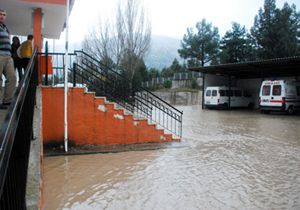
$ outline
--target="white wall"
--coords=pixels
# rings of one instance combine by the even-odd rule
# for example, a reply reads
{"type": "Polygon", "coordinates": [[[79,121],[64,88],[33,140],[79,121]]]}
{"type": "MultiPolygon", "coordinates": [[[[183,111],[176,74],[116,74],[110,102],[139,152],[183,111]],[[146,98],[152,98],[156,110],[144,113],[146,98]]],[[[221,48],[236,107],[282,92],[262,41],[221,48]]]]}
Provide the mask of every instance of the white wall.
{"type": "Polygon", "coordinates": [[[258,78],[260,79],[256,78],[258,79],[241,79],[237,81],[237,86],[242,88],[248,91],[251,93],[253,100],[254,104],[254,108],[259,108],[259,93],[262,80],[262,79],[258,78]]]}
{"type": "MultiPolygon", "coordinates": [[[[205,77],[205,82],[204,87],[205,85],[204,89],[204,91],[207,86],[228,86],[228,77],[223,76],[219,76],[210,74],[206,74],[205,77]]],[[[231,80],[231,85],[234,86],[236,86],[236,80],[234,79],[231,80]]]]}

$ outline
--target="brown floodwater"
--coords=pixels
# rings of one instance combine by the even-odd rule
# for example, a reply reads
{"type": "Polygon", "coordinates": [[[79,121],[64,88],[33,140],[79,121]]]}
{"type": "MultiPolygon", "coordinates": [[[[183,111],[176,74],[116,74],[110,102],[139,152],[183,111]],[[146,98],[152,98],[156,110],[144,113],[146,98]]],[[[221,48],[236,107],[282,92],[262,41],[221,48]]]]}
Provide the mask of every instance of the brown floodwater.
{"type": "Polygon", "coordinates": [[[300,209],[300,116],[274,115],[263,115],[256,111],[238,110],[229,111],[207,110],[201,110],[200,106],[178,107],[184,111],[183,126],[183,139],[181,143],[175,143],[168,148],[148,151],[137,151],[107,154],[101,154],[74,156],[46,157],[44,163],[44,194],[45,210],[92,210],[96,209],[137,210],[153,210],[234,209],[300,209]]]}

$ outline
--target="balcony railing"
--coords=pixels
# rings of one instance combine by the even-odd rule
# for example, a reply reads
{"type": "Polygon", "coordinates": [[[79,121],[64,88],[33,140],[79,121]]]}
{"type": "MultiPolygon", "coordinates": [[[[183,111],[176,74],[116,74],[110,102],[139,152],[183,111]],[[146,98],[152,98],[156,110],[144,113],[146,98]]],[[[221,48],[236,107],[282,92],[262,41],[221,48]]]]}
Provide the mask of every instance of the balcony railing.
{"type": "Polygon", "coordinates": [[[28,163],[30,150],[30,145],[33,133],[33,117],[35,102],[37,79],[37,61],[38,63],[37,51],[35,51],[26,69],[25,74],[16,90],[13,100],[9,108],[0,132],[0,210],[26,210],[26,187],[28,163]]]}

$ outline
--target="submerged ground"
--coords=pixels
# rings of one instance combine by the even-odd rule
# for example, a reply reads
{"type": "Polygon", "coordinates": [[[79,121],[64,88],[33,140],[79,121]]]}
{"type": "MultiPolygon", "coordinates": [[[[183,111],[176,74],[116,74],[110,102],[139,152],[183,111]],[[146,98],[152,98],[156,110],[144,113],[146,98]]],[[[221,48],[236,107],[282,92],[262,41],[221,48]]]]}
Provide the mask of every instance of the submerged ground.
{"type": "Polygon", "coordinates": [[[300,209],[300,116],[277,115],[263,115],[256,111],[240,110],[225,111],[219,110],[202,110],[200,106],[187,106],[178,108],[184,111],[183,128],[183,139],[181,143],[175,143],[164,149],[103,154],[49,157],[45,158],[44,179],[45,210],[69,210],[116,209],[134,209],[138,210],[155,209],[179,210],[186,209],[190,210],[195,209],[300,209]]]}

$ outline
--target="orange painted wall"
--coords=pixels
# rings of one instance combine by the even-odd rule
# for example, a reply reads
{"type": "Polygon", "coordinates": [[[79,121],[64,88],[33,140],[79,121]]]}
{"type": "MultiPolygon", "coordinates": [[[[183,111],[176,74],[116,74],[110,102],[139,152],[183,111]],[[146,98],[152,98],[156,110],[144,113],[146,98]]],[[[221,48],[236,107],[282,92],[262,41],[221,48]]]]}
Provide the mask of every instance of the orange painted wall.
{"type": "Polygon", "coordinates": [[[44,3],[55,4],[66,5],[66,0],[22,0],[20,1],[29,2],[40,3],[44,3]]]}
{"type": "MultiPolygon", "coordinates": [[[[83,88],[70,88],[68,96],[68,132],[69,140],[78,145],[87,145],[85,144],[98,145],[127,144],[137,143],[173,141],[173,139],[171,135],[166,134],[161,130],[156,129],[155,125],[149,125],[146,120],[134,120],[132,115],[124,115],[124,111],[119,109],[115,109],[113,103],[105,103],[103,98],[95,98],[94,94],[90,93],[84,93],[83,88]]],[[[44,143],[63,142],[64,136],[64,114],[63,116],[64,103],[63,99],[64,89],[60,88],[42,87],[43,132],[43,139],[44,143]]]]}
{"type": "Polygon", "coordinates": [[[33,12],[34,25],[33,29],[34,43],[36,49],[36,46],[39,50],[39,52],[41,52],[42,46],[42,9],[40,8],[35,8],[33,12]]]}

